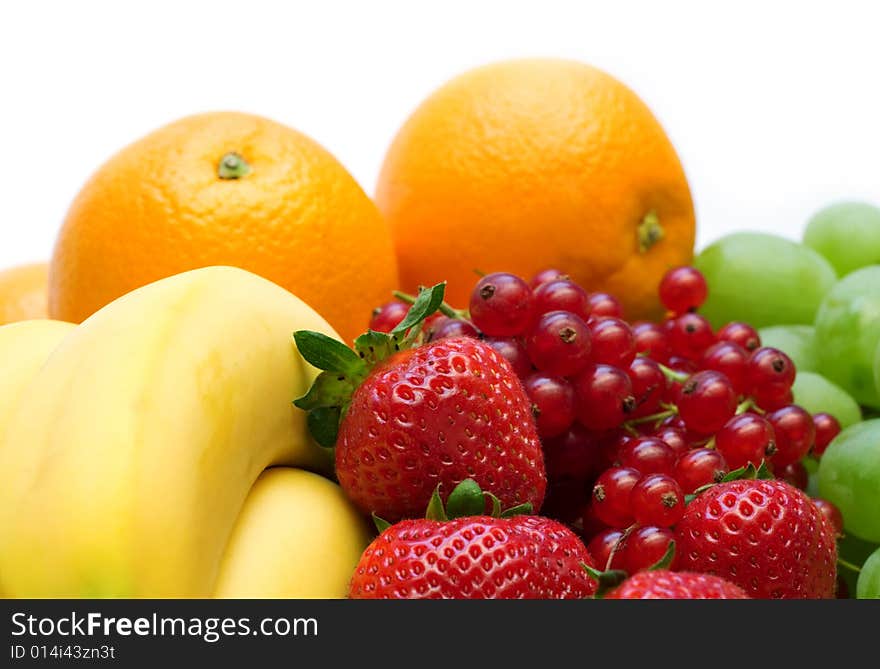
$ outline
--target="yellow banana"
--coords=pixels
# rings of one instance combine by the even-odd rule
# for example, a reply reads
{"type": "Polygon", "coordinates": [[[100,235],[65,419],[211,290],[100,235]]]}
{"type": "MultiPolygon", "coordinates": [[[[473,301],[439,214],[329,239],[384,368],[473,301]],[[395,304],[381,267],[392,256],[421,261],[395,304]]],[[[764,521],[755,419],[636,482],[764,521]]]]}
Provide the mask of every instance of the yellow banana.
{"type": "Polygon", "coordinates": [[[372,538],[366,522],[347,499],[339,486],[323,477],[303,470],[280,467],[266,470],[254,485],[239,517],[220,570],[214,596],[224,598],[341,598],[346,596],[350,577],[362,553],[372,538]]]}
{"type": "MultiPolygon", "coordinates": [[[[307,328],[337,336],[319,315],[284,289],[245,271],[227,267],[212,267],[188,272],[145,286],[113,302],[68,333],[26,386],[0,431],[0,590],[12,596],[49,597],[115,596],[130,597],[207,597],[214,593],[222,559],[227,558],[220,591],[231,594],[271,590],[265,581],[249,585],[241,567],[260,564],[259,547],[228,542],[250,489],[264,469],[278,464],[326,471],[330,458],[308,438],[304,413],[292,407],[290,400],[305,393],[317,371],[303,361],[292,344],[292,331],[307,328]]],[[[236,531],[240,536],[266,537],[259,525],[262,515],[283,522],[283,510],[296,495],[283,486],[307,486],[287,475],[265,474],[236,531]]],[[[343,556],[364,539],[356,531],[354,539],[345,534],[354,525],[338,500],[334,516],[346,527],[323,537],[323,549],[332,554],[341,541],[343,556]]],[[[300,530],[279,525],[277,547],[306,539],[300,530]]],[[[263,541],[261,550],[277,550],[263,541]]]]}
{"type": "Polygon", "coordinates": [[[70,323],[47,319],[45,320],[28,320],[0,326],[0,404],[0,426],[5,425],[7,415],[11,410],[21,394],[25,385],[34,377],[51,352],[58,344],[75,326],[70,323]]]}

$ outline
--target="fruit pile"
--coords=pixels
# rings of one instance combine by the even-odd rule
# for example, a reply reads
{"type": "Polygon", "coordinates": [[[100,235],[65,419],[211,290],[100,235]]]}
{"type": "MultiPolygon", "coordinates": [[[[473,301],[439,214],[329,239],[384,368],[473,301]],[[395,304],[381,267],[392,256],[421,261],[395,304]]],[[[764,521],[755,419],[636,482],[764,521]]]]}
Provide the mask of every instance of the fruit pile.
{"type": "Polygon", "coordinates": [[[83,185],[60,228],[50,262],[0,271],[0,595],[9,597],[774,598],[880,597],[880,419],[880,293],[880,211],[868,205],[834,205],[811,220],[803,244],[753,232],[717,239],[694,258],[695,219],[689,186],[674,148],[644,101],[614,77],[580,62],[536,59],[493,64],[452,79],[415,110],[391,143],[372,199],[331,153],[298,131],[266,118],[234,112],[200,114],[172,122],[117,152],[83,185]]]}
{"type": "Polygon", "coordinates": [[[814,414],[829,413],[837,419],[843,430],[820,460],[806,458],[810,492],[838,505],[846,522],[846,535],[840,542],[842,572],[850,591],[861,597],[879,596],[880,534],[880,425],[876,419],[880,408],[880,230],[880,208],[867,202],[840,201],[820,209],[806,222],[800,242],[764,233],[734,233],[713,241],[697,255],[694,261],[713,289],[701,311],[716,327],[730,320],[745,319],[758,326],[762,343],[785,350],[799,370],[792,389],[794,402],[814,414]]]}
{"type": "MultiPolygon", "coordinates": [[[[832,597],[836,588],[836,537],[844,531],[840,512],[831,502],[806,497],[805,456],[820,457],[841,427],[828,413],[812,415],[791,402],[796,368],[784,351],[762,346],[758,332],[745,322],[730,322],[716,332],[698,311],[709,291],[703,276],[690,266],[667,271],[658,288],[669,316],[661,323],[627,323],[613,295],[588,292],[557,269],[543,270],[529,281],[507,272],[484,275],[474,286],[466,312],[442,302],[442,285],[376,308],[369,332],[355,342],[355,351],[305,332],[296,334],[303,357],[325,370],[309,394],[296,404],[310,411],[316,436],[331,435],[324,443],[336,447],[336,472],[343,490],[365,511],[389,521],[415,522],[420,542],[436,533],[457,535],[457,525],[420,532],[425,521],[414,521],[432,495],[469,481],[491,494],[498,507],[527,504],[531,510],[567,524],[588,543],[584,564],[633,575],[653,567],[671,550],[670,568],[725,577],[755,598],[832,597]]],[[[352,594],[383,596],[479,595],[482,581],[469,576],[474,592],[455,590],[442,573],[424,587],[431,551],[401,567],[391,560],[352,594]],[[417,586],[399,574],[419,575],[417,586]]],[[[505,559],[483,573],[492,592],[504,592],[505,559]]],[[[414,540],[412,525],[396,526],[379,542],[414,540]]],[[[375,543],[362,560],[361,580],[377,560],[375,543]]],[[[474,513],[484,515],[487,502],[477,493],[474,513]]],[[[456,494],[447,502],[459,508],[456,494]]]]}

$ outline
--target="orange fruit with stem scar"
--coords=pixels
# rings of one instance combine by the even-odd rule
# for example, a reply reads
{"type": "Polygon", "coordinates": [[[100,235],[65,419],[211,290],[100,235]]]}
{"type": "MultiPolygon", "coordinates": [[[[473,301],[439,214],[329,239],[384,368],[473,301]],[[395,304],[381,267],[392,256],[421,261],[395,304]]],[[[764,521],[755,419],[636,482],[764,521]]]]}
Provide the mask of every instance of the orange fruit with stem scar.
{"type": "Polygon", "coordinates": [[[693,253],[696,221],[688,183],[675,149],[646,104],[624,84],[600,70],[578,62],[543,59],[502,62],[476,69],[450,81],[425,100],[400,130],[385,159],[376,190],[376,202],[391,225],[405,290],[447,279],[449,301],[464,306],[477,271],[504,271],[527,277],[548,266],[563,271],[588,290],[610,292],[621,300],[629,320],[661,316],[656,286],[668,268],[689,263],[693,253]]]}

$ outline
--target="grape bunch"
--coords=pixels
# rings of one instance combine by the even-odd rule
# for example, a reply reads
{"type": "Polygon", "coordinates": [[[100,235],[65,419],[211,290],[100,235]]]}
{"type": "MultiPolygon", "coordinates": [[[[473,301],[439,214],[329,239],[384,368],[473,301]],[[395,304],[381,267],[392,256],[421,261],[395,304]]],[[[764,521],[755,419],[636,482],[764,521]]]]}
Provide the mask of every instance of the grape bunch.
{"type": "MultiPolygon", "coordinates": [[[[456,336],[480,337],[510,362],[529,396],[545,455],[549,493],[541,513],[569,524],[581,533],[596,564],[633,573],[656,563],[666,553],[690,496],[747,468],[762,469],[804,491],[809,477],[802,460],[809,455],[818,458],[842,427],[829,413],[812,415],[792,401],[795,365],[781,349],[763,346],[757,330],[745,322],[730,322],[716,331],[698,311],[709,291],[703,275],[691,266],[668,270],[659,286],[659,297],[668,314],[663,322],[626,322],[619,302],[609,294],[587,291],[560,271],[548,268],[527,281],[507,272],[482,276],[472,291],[467,311],[447,306],[425,326],[427,340],[456,336]]],[[[388,332],[406,312],[406,300],[387,303],[374,311],[371,328],[388,332]]],[[[830,503],[817,499],[816,506],[838,532],[843,530],[839,511],[830,503]]]]}

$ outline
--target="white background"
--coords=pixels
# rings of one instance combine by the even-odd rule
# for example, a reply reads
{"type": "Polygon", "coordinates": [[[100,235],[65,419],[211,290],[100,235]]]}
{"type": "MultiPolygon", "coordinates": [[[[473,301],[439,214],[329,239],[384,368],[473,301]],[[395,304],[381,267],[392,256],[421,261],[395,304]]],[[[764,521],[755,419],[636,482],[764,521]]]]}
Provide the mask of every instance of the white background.
{"type": "Polygon", "coordinates": [[[555,56],[579,59],[609,71],[635,89],[654,110],[677,147],[690,180],[698,213],[698,247],[733,229],[764,229],[797,238],[807,217],[826,202],[856,197],[880,204],[880,14],[878,3],[688,2],[414,2],[255,2],[251,0],[199,2],[3,2],[0,14],[0,267],[47,257],[68,204],[91,172],[123,145],[177,117],[206,110],[235,109],[267,115],[307,133],[334,152],[370,194],[387,145],[409,112],[438,85],[465,69],[498,59],[525,56],[555,56]]]}

